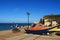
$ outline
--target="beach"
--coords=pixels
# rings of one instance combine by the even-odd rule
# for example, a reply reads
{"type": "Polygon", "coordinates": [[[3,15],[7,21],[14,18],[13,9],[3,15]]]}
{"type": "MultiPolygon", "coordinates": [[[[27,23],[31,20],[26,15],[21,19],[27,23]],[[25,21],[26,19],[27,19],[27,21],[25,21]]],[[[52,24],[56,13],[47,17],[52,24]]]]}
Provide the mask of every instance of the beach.
{"type": "Polygon", "coordinates": [[[3,31],[0,31],[0,40],[60,40],[60,36],[55,36],[57,35],[51,36],[43,35],[33,34],[29,34],[22,32],[13,33],[11,30],[7,30],[3,31]]]}

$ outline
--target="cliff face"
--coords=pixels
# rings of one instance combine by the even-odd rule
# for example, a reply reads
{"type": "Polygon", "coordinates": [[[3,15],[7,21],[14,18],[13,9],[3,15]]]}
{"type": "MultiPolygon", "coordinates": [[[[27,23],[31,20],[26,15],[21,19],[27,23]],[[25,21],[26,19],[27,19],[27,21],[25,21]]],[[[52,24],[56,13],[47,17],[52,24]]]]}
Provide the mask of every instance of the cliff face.
{"type": "Polygon", "coordinates": [[[47,15],[42,18],[47,19],[49,19],[54,20],[58,22],[60,22],[60,15],[47,15]]]}

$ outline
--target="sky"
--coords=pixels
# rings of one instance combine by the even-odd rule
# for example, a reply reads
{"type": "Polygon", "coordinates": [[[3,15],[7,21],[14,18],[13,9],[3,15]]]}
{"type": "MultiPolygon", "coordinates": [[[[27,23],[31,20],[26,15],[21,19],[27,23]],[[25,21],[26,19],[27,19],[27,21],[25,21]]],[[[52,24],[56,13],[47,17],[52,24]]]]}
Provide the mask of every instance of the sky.
{"type": "Polygon", "coordinates": [[[55,14],[60,14],[60,0],[0,0],[0,23],[27,23],[28,22],[27,19],[27,14],[25,13],[29,12],[30,14],[29,19],[30,23],[35,21],[39,21],[40,19],[41,18],[46,15],[55,14]]]}

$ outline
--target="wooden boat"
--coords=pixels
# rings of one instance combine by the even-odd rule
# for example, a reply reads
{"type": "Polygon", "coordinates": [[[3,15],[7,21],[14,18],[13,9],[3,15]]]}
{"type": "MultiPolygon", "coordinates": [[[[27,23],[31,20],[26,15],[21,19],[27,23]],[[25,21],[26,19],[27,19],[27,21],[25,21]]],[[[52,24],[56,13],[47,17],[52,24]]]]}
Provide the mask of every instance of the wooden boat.
{"type": "Polygon", "coordinates": [[[56,27],[49,27],[43,26],[39,26],[37,27],[31,27],[26,30],[25,29],[26,33],[31,33],[40,34],[44,33],[48,33],[50,32],[48,31],[52,29],[56,27]]]}

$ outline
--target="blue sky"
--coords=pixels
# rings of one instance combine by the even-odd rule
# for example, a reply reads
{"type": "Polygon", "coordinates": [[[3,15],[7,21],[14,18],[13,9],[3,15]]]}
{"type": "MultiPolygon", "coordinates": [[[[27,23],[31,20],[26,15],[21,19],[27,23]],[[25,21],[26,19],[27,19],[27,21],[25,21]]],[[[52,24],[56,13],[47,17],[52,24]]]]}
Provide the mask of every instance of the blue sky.
{"type": "Polygon", "coordinates": [[[60,0],[0,0],[0,23],[5,23],[5,22],[9,23],[13,22],[22,23],[26,23],[27,21],[27,17],[26,12],[29,12],[30,14],[30,22],[33,22],[40,19],[41,18],[45,15],[48,15],[53,13],[54,14],[60,14],[60,0]]]}

